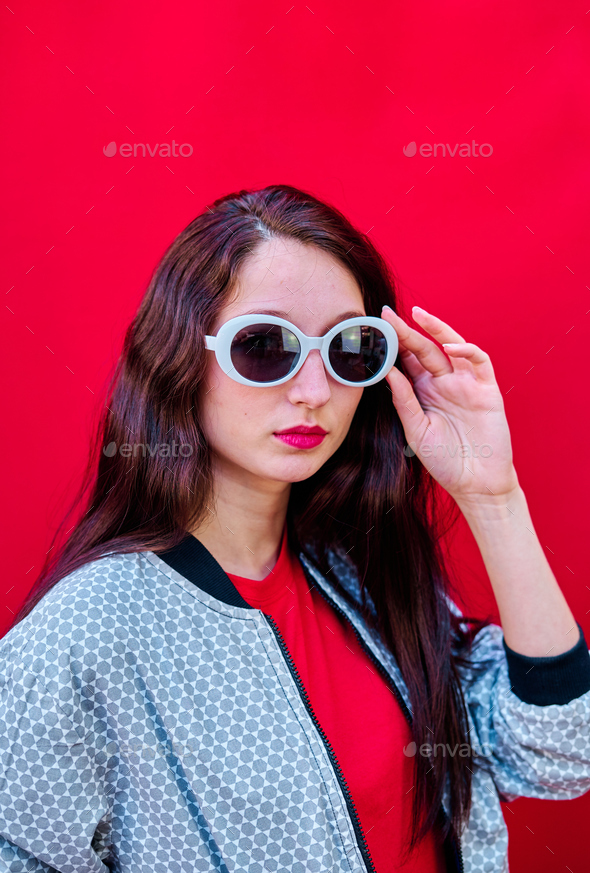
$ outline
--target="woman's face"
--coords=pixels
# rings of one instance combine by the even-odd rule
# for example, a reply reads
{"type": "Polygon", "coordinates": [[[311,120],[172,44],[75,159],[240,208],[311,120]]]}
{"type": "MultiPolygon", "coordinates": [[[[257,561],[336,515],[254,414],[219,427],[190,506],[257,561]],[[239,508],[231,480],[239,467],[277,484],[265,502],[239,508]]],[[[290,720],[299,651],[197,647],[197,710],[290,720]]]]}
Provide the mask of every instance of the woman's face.
{"type": "MultiPolygon", "coordinates": [[[[326,371],[319,350],[313,349],[296,375],[285,383],[272,387],[256,387],[239,384],[221,371],[213,351],[208,351],[208,367],[205,380],[201,385],[201,412],[203,429],[213,453],[217,471],[245,483],[259,479],[288,483],[304,480],[316,472],[343,442],[364,389],[340,384],[326,371]],[[322,427],[327,433],[320,444],[312,448],[297,448],[278,438],[276,432],[301,425],[322,427]]],[[[361,293],[355,279],[335,258],[317,247],[304,245],[295,240],[279,238],[262,243],[243,265],[233,302],[222,310],[211,330],[213,336],[229,318],[253,311],[272,310],[295,325],[309,336],[323,336],[333,325],[347,317],[366,314],[361,293]]]]}

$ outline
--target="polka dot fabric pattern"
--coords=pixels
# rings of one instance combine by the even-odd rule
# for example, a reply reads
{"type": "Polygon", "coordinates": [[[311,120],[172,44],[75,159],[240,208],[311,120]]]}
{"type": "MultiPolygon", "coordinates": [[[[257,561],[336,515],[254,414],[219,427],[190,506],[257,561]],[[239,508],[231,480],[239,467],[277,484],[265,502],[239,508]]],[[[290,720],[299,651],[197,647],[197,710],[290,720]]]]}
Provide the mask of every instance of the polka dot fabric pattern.
{"type": "MultiPolygon", "coordinates": [[[[342,790],[322,740],[304,704],[273,631],[261,610],[231,606],[195,586],[151,552],[103,557],[61,580],[22,622],[0,640],[0,871],[62,873],[237,871],[255,873],[270,871],[361,873],[367,869],[342,790]]],[[[465,671],[464,682],[473,737],[487,753],[474,759],[474,803],[470,823],[461,839],[465,873],[506,870],[507,837],[498,796],[576,797],[590,788],[590,692],[564,706],[539,707],[521,702],[510,690],[500,628],[490,627],[477,636],[477,653],[486,665],[482,673],[465,671]]],[[[407,700],[407,691],[396,662],[329,582],[301,555],[317,585],[341,608],[407,700]]],[[[357,600],[359,588],[349,563],[335,555],[338,579],[357,600]]]]}

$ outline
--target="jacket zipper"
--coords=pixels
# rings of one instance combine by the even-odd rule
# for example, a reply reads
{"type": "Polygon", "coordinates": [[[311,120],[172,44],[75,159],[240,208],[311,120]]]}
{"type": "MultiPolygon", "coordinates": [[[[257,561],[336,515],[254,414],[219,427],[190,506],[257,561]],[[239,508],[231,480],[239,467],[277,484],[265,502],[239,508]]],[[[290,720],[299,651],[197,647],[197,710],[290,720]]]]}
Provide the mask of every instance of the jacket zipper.
{"type": "Polygon", "coordinates": [[[281,633],[275,621],[270,615],[262,613],[272,629],[295,682],[301,697],[313,723],[321,737],[338,780],[348,808],[362,856],[369,873],[377,873],[370,854],[367,843],[350,790],[344,777],[342,770],[331,745],[315,714],[306,690],[301,680],[291,655],[287,648],[281,633]]]}
{"type": "MultiPolygon", "coordinates": [[[[328,740],[316,718],[291,656],[273,619],[265,614],[274,631],[305,704],[315,725],[324,741],[344,794],[349,808],[363,857],[369,871],[376,873],[368,848],[363,830],[351,795],[339,765],[328,740]]],[[[412,725],[412,718],[404,699],[396,685],[385,668],[366,644],[358,631],[346,614],[309,575],[306,567],[302,565],[305,574],[314,587],[335,610],[340,615],[350,624],[361,647],[375,665],[395,696],[409,725],[412,725]]],[[[458,873],[464,873],[464,868],[461,845],[458,837],[454,837],[457,854],[458,873]]],[[[441,811],[444,818],[448,819],[446,812],[441,803],[441,811]]]]}

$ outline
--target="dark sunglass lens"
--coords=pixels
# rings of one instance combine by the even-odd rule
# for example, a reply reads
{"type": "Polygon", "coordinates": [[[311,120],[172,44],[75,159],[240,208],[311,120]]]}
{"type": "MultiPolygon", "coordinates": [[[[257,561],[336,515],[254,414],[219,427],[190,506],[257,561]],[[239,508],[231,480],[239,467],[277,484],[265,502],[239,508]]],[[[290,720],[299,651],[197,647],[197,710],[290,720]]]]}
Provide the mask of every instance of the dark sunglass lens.
{"type": "Polygon", "coordinates": [[[284,377],[295,367],[299,359],[301,350],[297,337],[288,329],[279,325],[261,323],[250,325],[236,333],[231,344],[230,352],[232,364],[240,375],[252,381],[262,383],[275,381],[284,377]]]}
{"type": "Polygon", "coordinates": [[[363,382],[369,380],[379,372],[385,360],[387,352],[387,341],[383,333],[376,328],[368,325],[354,325],[341,331],[332,339],[329,349],[329,358],[335,372],[342,378],[352,382],[363,382]]]}

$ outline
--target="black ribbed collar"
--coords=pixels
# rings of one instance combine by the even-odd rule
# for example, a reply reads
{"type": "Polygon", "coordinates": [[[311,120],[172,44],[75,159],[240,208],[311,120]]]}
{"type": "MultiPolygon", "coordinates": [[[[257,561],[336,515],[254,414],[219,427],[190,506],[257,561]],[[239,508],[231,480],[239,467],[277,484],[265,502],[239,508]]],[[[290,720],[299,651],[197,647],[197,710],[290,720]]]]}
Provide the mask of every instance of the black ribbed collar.
{"type": "Polygon", "coordinates": [[[187,533],[186,537],[176,546],[163,552],[156,553],[164,562],[202,590],[228,605],[251,609],[251,605],[246,602],[218,562],[204,545],[192,534],[187,533]]]}

